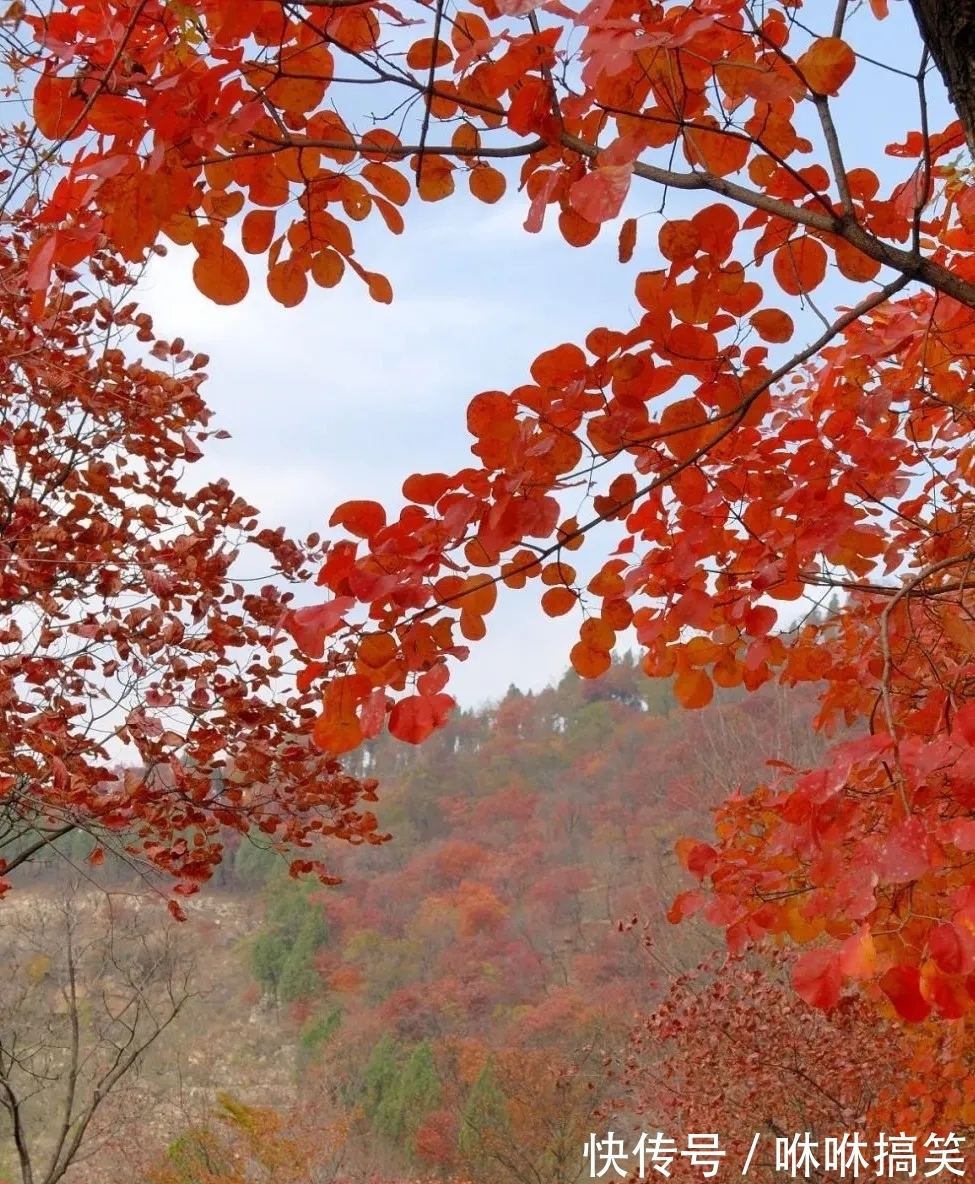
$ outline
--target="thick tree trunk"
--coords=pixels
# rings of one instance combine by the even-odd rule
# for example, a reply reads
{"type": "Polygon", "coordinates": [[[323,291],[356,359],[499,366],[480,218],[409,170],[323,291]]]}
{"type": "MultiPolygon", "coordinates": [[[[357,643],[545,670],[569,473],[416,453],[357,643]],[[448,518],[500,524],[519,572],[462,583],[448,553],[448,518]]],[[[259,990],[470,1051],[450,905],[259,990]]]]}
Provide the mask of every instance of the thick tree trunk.
{"type": "Polygon", "coordinates": [[[964,127],[969,148],[975,155],[975,0],[910,0],[922,37],[945,82],[949,96],[964,127]]]}

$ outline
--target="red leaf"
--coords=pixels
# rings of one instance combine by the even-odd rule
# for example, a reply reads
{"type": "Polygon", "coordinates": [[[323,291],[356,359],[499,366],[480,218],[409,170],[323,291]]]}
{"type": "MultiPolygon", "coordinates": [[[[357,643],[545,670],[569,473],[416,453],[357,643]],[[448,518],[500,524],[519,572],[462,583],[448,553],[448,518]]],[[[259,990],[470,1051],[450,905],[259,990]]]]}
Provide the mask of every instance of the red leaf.
{"type": "Polygon", "coordinates": [[[677,924],[699,911],[705,901],[703,894],[695,890],[690,890],[681,893],[676,897],[667,913],[667,918],[670,923],[677,924]]]}
{"type": "Polygon", "coordinates": [[[445,662],[440,662],[430,670],[421,675],[417,681],[417,687],[420,694],[427,696],[433,696],[439,693],[449,680],[449,671],[445,662]]]}
{"type": "Polygon", "coordinates": [[[342,625],[344,614],[356,603],[352,597],[342,596],[325,603],[300,609],[290,614],[285,623],[285,627],[295,640],[302,652],[314,659],[321,658],[324,652],[324,639],[342,625]]]}
{"type": "Polygon", "coordinates": [[[920,972],[915,966],[894,966],[881,979],[879,985],[894,1005],[901,1017],[911,1023],[921,1022],[930,1014],[931,1006],[920,992],[920,972]]]}
{"type": "Polygon", "coordinates": [[[572,207],[589,222],[598,223],[609,221],[617,217],[621,210],[629,189],[633,168],[632,164],[599,166],[574,184],[570,189],[569,200],[572,207]]]}
{"type": "Polygon", "coordinates": [[[946,828],[947,840],[957,847],[959,851],[967,853],[975,851],[975,820],[961,819],[949,824],[946,828]]]}
{"type": "Polygon", "coordinates": [[[952,725],[952,735],[963,740],[968,745],[975,747],[975,703],[969,703],[956,712],[952,725]]]}
{"type": "Polygon", "coordinates": [[[386,510],[377,502],[370,500],[352,500],[341,504],[334,511],[329,521],[329,526],[341,525],[351,534],[368,539],[386,525],[386,510]]]}
{"type": "Polygon", "coordinates": [[[395,704],[390,715],[388,728],[391,735],[398,739],[413,744],[420,744],[430,736],[436,728],[444,726],[454,705],[453,699],[448,695],[438,694],[433,696],[413,695],[401,700],[395,704]]]}
{"type": "Polygon", "coordinates": [[[413,474],[405,480],[402,487],[403,496],[412,502],[423,505],[435,505],[451,486],[450,478],[442,473],[413,474]]]}
{"type": "Polygon", "coordinates": [[[717,861],[717,851],[708,844],[691,839],[679,839],[675,845],[675,850],[679,860],[683,866],[701,881],[710,873],[717,861]]]}
{"type": "Polygon", "coordinates": [[[927,947],[928,954],[942,972],[949,975],[968,974],[975,968],[975,938],[969,933],[958,926],[951,924],[945,924],[935,927],[928,936],[927,947]]]}
{"type": "Polygon", "coordinates": [[[804,953],[797,959],[793,969],[793,985],[798,994],[811,1005],[822,1010],[830,1010],[838,1002],[842,980],[838,956],[833,950],[817,949],[804,953]]]}
{"type": "Polygon", "coordinates": [[[928,837],[926,828],[920,818],[912,817],[894,826],[890,832],[876,868],[881,880],[891,883],[904,883],[917,879],[927,871],[930,865],[927,850],[928,837]]]}
{"type": "Polygon", "coordinates": [[[366,739],[372,739],[379,734],[385,722],[387,707],[385,690],[381,687],[376,687],[362,705],[359,715],[359,719],[362,736],[366,739]]]}
{"type": "Polygon", "coordinates": [[[56,245],[56,237],[54,233],[50,233],[44,237],[34,242],[29,251],[26,278],[28,287],[36,291],[46,291],[49,283],[56,245]]]}

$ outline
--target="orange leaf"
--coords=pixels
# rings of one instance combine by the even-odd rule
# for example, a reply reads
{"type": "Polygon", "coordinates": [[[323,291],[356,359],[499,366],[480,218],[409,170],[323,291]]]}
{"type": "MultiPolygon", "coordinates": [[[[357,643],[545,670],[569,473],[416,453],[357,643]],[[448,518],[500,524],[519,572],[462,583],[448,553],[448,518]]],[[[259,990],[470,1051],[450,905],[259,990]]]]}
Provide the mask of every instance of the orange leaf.
{"type": "Polygon", "coordinates": [[[490,576],[484,575],[470,576],[464,581],[463,590],[460,594],[451,598],[451,602],[460,605],[462,611],[479,616],[483,616],[494,608],[497,598],[497,588],[490,576]]]}
{"type": "Polygon", "coordinates": [[[345,266],[343,259],[336,251],[329,249],[324,249],[313,256],[310,270],[313,279],[320,287],[329,288],[336,286],[341,280],[344,274],[345,266]]]}
{"type": "Polygon", "coordinates": [[[678,460],[686,460],[695,454],[720,427],[707,424],[707,413],[696,398],[685,398],[667,406],[661,415],[660,426],[661,433],[666,437],[667,448],[678,460]]]}
{"type": "Polygon", "coordinates": [[[562,387],[575,381],[586,373],[586,356],[576,344],[564,343],[544,352],[537,357],[530,367],[530,373],[535,382],[542,386],[562,387]]]}
{"type": "Polygon", "coordinates": [[[682,219],[666,222],[659,232],[658,243],[661,254],[667,259],[673,262],[681,262],[689,260],[695,255],[700,247],[700,238],[696,227],[691,221],[682,219]]]}
{"type": "Polygon", "coordinates": [[[876,970],[876,949],[869,928],[864,925],[859,931],[845,940],[840,947],[839,958],[841,971],[846,977],[858,979],[870,979],[876,970]]]}
{"type": "Polygon", "coordinates": [[[680,704],[687,709],[697,709],[707,706],[713,697],[713,685],[711,679],[705,671],[697,669],[692,669],[681,673],[677,677],[674,684],[674,694],[680,704]]]}
{"type": "Polygon", "coordinates": [[[479,14],[466,11],[455,11],[451,27],[451,39],[456,49],[461,50],[467,49],[471,44],[488,37],[490,32],[489,27],[479,14]]]}
{"type": "Polygon", "coordinates": [[[285,307],[294,307],[301,303],[308,291],[307,275],[294,259],[289,259],[270,268],[267,277],[267,288],[273,299],[285,307]]]}
{"type": "Polygon", "coordinates": [[[565,587],[554,587],[548,589],[541,598],[541,604],[544,612],[551,617],[561,616],[571,611],[577,605],[577,594],[565,587]]]}
{"type": "MultiPolygon", "coordinates": [[[[33,103],[34,119],[39,131],[49,140],[59,140],[67,135],[85,108],[85,98],[80,94],[75,93],[75,79],[70,76],[57,77],[49,73],[43,73],[34,86],[33,103]]],[[[79,126],[74,133],[79,135],[83,127],[79,126]]]]}
{"type": "Polygon", "coordinates": [[[685,156],[691,164],[702,166],[717,177],[726,176],[739,172],[745,167],[751,148],[751,141],[742,134],[724,130],[714,116],[700,116],[697,123],[711,126],[685,128],[683,135],[685,156]]]}
{"type": "Polygon", "coordinates": [[[472,436],[480,437],[490,433],[498,423],[512,418],[514,410],[510,396],[498,391],[487,391],[477,395],[469,402],[467,413],[467,427],[472,436]]]}
{"type": "Polygon", "coordinates": [[[467,610],[462,610],[459,619],[459,623],[462,635],[469,641],[481,641],[486,635],[486,626],[482,616],[467,610]]]}
{"type": "Polygon", "coordinates": [[[209,246],[195,261],[192,274],[197,288],[205,296],[218,305],[233,305],[243,300],[249,290],[249,277],[244,263],[232,249],[223,244],[209,246]]]}
{"type": "Polygon", "coordinates": [[[241,227],[241,238],[243,249],[249,254],[262,254],[267,251],[274,237],[276,218],[275,210],[250,210],[243,220],[241,227]]]}
{"type": "Polygon", "coordinates": [[[544,565],[541,575],[542,582],[548,586],[570,586],[576,581],[576,572],[575,568],[561,560],[544,565]]]}
{"type": "Polygon", "coordinates": [[[356,710],[363,691],[368,688],[368,681],[358,674],[334,679],[328,686],[325,694],[323,715],[317,720],[313,730],[313,739],[320,748],[335,755],[354,750],[362,742],[363,736],[356,710]]]}
{"type": "Polygon", "coordinates": [[[397,656],[398,650],[396,642],[389,634],[382,633],[366,634],[359,644],[357,655],[358,661],[373,670],[379,670],[390,662],[397,656]]]}
{"type": "Polygon", "coordinates": [[[480,134],[474,126],[465,120],[455,130],[451,138],[451,144],[453,148],[463,151],[471,151],[475,152],[480,148],[481,142],[480,134]]]}
{"type": "Polygon", "coordinates": [[[312,733],[315,744],[323,750],[336,756],[355,750],[361,743],[363,738],[360,724],[358,718],[354,715],[335,718],[323,715],[316,720],[312,733]]]}
{"type": "Polygon", "coordinates": [[[612,662],[611,656],[608,652],[593,648],[580,641],[573,646],[570,652],[570,661],[573,668],[583,679],[594,679],[599,677],[611,668],[612,662]]]}
{"type": "Polygon", "coordinates": [[[842,39],[835,37],[824,37],[816,40],[797,60],[797,64],[811,90],[821,95],[835,95],[854,70],[856,63],[855,53],[842,39]]]}
{"type": "Polygon", "coordinates": [[[381,273],[364,272],[370,297],[376,302],[390,304],[393,299],[393,291],[389,280],[381,273]]]}
{"type": "Polygon", "coordinates": [[[471,194],[480,201],[490,204],[497,202],[504,194],[506,190],[506,179],[501,172],[487,165],[479,163],[473,167],[469,174],[468,182],[471,194]]]}
{"type": "Polygon", "coordinates": [[[409,200],[411,186],[407,177],[389,165],[381,163],[369,162],[360,169],[360,176],[368,182],[380,194],[397,205],[403,205],[409,200]]]}
{"type": "Polygon", "coordinates": [[[881,269],[881,264],[858,250],[853,246],[844,240],[840,240],[836,245],[835,251],[837,266],[843,276],[855,282],[868,282],[874,279],[881,269]]]}
{"type": "Polygon", "coordinates": [[[454,193],[453,165],[442,157],[425,155],[418,163],[416,186],[421,200],[431,202],[439,201],[454,193]]]}
{"type": "Polygon", "coordinates": [[[610,652],[616,640],[615,632],[607,621],[600,618],[590,617],[580,625],[580,640],[586,646],[597,651],[610,652]]]}
{"type": "Polygon", "coordinates": [[[449,63],[454,58],[450,47],[443,42],[428,38],[421,38],[412,45],[406,55],[407,64],[413,69],[420,70],[427,70],[433,65],[438,67],[449,63]]]}
{"type": "Polygon", "coordinates": [[[714,203],[697,212],[690,221],[699,239],[699,249],[704,251],[718,262],[723,262],[731,255],[740,227],[738,214],[729,206],[722,203],[714,203]]]}
{"type": "Polygon", "coordinates": [[[599,234],[600,224],[591,221],[573,208],[561,210],[558,220],[559,230],[566,242],[570,245],[576,247],[583,247],[594,241],[599,234]]]}
{"type": "Polygon", "coordinates": [[[618,252],[618,257],[621,264],[629,262],[632,257],[635,247],[637,235],[637,224],[636,219],[630,218],[625,220],[620,230],[618,252]]]}
{"type": "Polygon", "coordinates": [[[773,273],[782,290],[790,295],[799,296],[811,291],[823,281],[826,275],[827,255],[822,245],[815,238],[805,235],[797,240],[791,240],[782,245],[775,253],[773,261],[773,273]]]}
{"type": "Polygon", "coordinates": [[[777,309],[764,309],[750,316],[750,323],[764,341],[775,343],[784,343],[791,339],[794,331],[794,324],[792,318],[784,311],[777,309]]]}

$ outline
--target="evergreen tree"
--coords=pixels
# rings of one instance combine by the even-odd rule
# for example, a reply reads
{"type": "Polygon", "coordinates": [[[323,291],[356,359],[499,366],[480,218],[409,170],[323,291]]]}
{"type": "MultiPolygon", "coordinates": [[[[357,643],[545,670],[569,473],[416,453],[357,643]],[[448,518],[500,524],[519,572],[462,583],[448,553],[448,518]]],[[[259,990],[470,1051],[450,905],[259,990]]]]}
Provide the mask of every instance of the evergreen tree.
{"type": "Polygon", "coordinates": [[[309,907],[283,965],[278,986],[279,997],[284,1001],[288,1002],[311,997],[321,988],[321,979],[313,964],[314,955],[327,939],[327,931],[321,911],[313,907],[309,907]]]}
{"type": "MultiPolygon", "coordinates": [[[[374,1129],[391,1141],[410,1147],[424,1116],[442,1103],[442,1088],[429,1043],[425,1041],[415,1047],[404,1067],[395,1071],[395,1077],[387,1073],[392,1051],[383,1049],[383,1061],[377,1061],[377,1084],[381,1082],[381,1094],[372,1115],[374,1129]]],[[[373,1053],[380,1051],[382,1040],[373,1053]]]]}
{"type": "Polygon", "coordinates": [[[403,1072],[399,1085],[401,1120],[404,1135],[411,1144],[426,1114],[442,1105],[443,1090],[429,1042],[424,1040],[414,1050],[403,1072]]]}
{"type": "Polygon", "coordinates": [[[314,967],[315,954],[328,940],[327,927],[320,907],[310,899],[305,888],[288,881],[269,890],[272,901],[265,926],[251,947],[251,969],[268,996],[288,1002],[313,996],[321,989],[321,979],[314,967]]]}
{"type": "Polygon", "coordinates": [[[246,836],[240,843],[234,856],[233,867],[234,879],[244,886],[260,888],[266,886],[284,867],[283,857],[277,852],[270,848],[262,846],[246,836]]]}
{"type": "Polygon", "coordinates": [[[397,1041],[386,1032],[373,1048],[364,1076],[364,1106],[366,1114],[377,1131],[384,1133],[394,1107],[393,1096],[396,1092],[402,1067],[402,1055],[397,1041]]]}
{"type": "Polygon", "coordinates": [[[492,1059],[488,1059],[471,1089],[462,1112],[458,1141],[458,1152],[464,1161],[481,1167],[487,1146],[498,1139],[504,1139],[510,1132],[510,1120],[505,1096],[497,1082],[492,1059]]]}

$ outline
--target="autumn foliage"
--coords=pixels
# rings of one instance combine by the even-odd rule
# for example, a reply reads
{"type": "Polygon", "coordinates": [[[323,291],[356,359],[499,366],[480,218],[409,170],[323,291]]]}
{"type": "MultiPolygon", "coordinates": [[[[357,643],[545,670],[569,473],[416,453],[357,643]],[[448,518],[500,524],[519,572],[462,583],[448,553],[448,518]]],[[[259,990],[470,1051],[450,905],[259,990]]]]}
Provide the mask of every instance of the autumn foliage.
{"type": "Polygon", "coordinates": [[[150,319],[129,300],[127,272],[111,254],[93,254],[87,267],[103,293],[92,295],[63,270],[38,318],[28,278],[31,220],[8,222],[0,248],[0,380],[4,389],[0,418],[0,609],[0,784],[5,808],[0,850],[8,873],[75,828],[94,837],[93,864],[110,851],[177,877],[176,892],[192,893],[220,860],[227,834],[262,831],[268,844],[307,846],[311,835],[334,835],[355,842],[374,837],[373,783],[356,781],[309,741],[314,718],[309,695],[273,696],[284,663],[270,644],[291,594],[270,583],[272,575],[297,583],[307,573],[305,552],[281,531],[259,529],[255,510],[222,480],[195,489],[181,481],[182,470],[200,457],[210,415],[199,393],[207,360],[178,342],[156,340],[150,319]],[[249,589],[229,577],[232,562],[243,547],[254,548],[269,576],[249,589]],[[132,360],[126,337],[148,350],[147,361],[132,360]],[[129,753],[129,767],[118,768],[118,751],[129,753]]]}
{"type": "MultiPolygon", "coordinates": [[[[879,1018],[867,999],[849,997],[827,1014],[811,1007],[791,991],[786,963],[781,953],[761,966],[715,959],[673,980],[666,995],[631,1035],[616,1107],[604,1115],[639,1132],[721,1130],[727,1166],[744,1164],[755,1139],[748,1175],[767,1182],[782,1178],[775,1140],[791,1140],[796,1132],[810,1132],[818,1165],[824,1168],[824,1140],[855,1128],[873,1152],[882,1131],[969,1131],[973,1110],[965,1095],[969,1084],[963,1058],[953,1054],[936,1024],[907,1029],[893,1017],[879,1018]],[[943,1066],[945,1088],[925,1088],[918,1076],[938,1063],[943,1066]]],[[[676,1179],[698,1180],[700,1173],[677,1154],[669,1173],[676,1179]]]]}
{"type": "MultiPolygon", "coordinates": [[[[10,9],[20,46],[12,59],[39,133],[62,164],[39,188],[18,252],[22,307],[43,324],[72,270],[96,266],[104,249],[135,266],[169,242],[193,251],[196,285],[218,304],[246,297],[251,256],[275,299],[288,306],[354,272],[377,301],[391,300],[391,283],[355,256],[355,224],[376,215],[399,234],[409,200],[443,201],[464,183],[479,201],[498,201],[510,179],[522,189],[528,233],[553,219],[566,242],[582,248],[641,200],[656,209],[665,190],[686,204],[618,225],[620,262],[641,268],[632,280],[638,320],[540,351],[523,386],[475,394],[466,411],[474,460],[463,469],[407,476],[398,512],[364,499],[337,506],[317,578],[322,604],[276,614],[305,660],[299,695],[321,694],[317,718],[302,725],[329,761],[382,731],[417,744],[447,723],[449,665],[484,636],[499,586],[536,589],[546,613],[580,618],[571,663],[585,679],[605,673],[622,632],[634,630],[647,674],[671,678],[680,704],[701,709],[721,690],[779,682],[820,686],[819,729],[853,728],[817,768],[784,768],[726,804],[714,844],[685,842],[680,855],[703,889],[682,901],[681,915],[705,908],[736,950],[771,935],[811,945],[796,965],[796,989],[819,1008],[835,1006],[849,983],[874,984],[905,1020],[962,1018],[975,1004],[975,897],[969,870],[975,840],[971,497],[975,200],[968,170],[951,161],[973,129],[937,123],[924,74],[907,80],[917,112],[881,170],[848,158],[841,136],[843,107],[883,34],[886,0],[859,7],[696,0],[691,5],[595,0],[578,11],[557,0],[473,0],[470,9],[440,2],[221,0],[60,0],[45,12],[10,9]],[[614,553],[584,578],[570,561],[594,529],[609,522],[617,533],[614,553]],[[400,114],[362,130],[359,87],[369,84],[400,114]],[[829,620],[803,621],[803,613],[835,591],[843,600],[829,620]],[[567,517],[559,496],[588,482],[586,512],[567,517]]],[[[162,833],[225,815],[186,761],[177,767],[191,783],[162,833]]],[[[270,723],[251,773],[300,806],[305,775],[278,781],[270,723]]],[[[213,696],[220,659],[209,655],[162,677],[158,695],[184,675],[213,696]]],[[[215,732],[193,727],[185,754],[202,768],[217,749],[215,732]]],[[[73,775],[49,759],[44,793],[75,794],[73,775]]],[[[202,496],[219,519],[247,514],[218,490],[202,496]]],[[[132,796],[150,816],[168,789],[132,796]]],[[[150,763],[167,746],[166,733],[143,740],[150,763]]],[[[166,627],[166,591],[152,626],[166,627]]]]}

